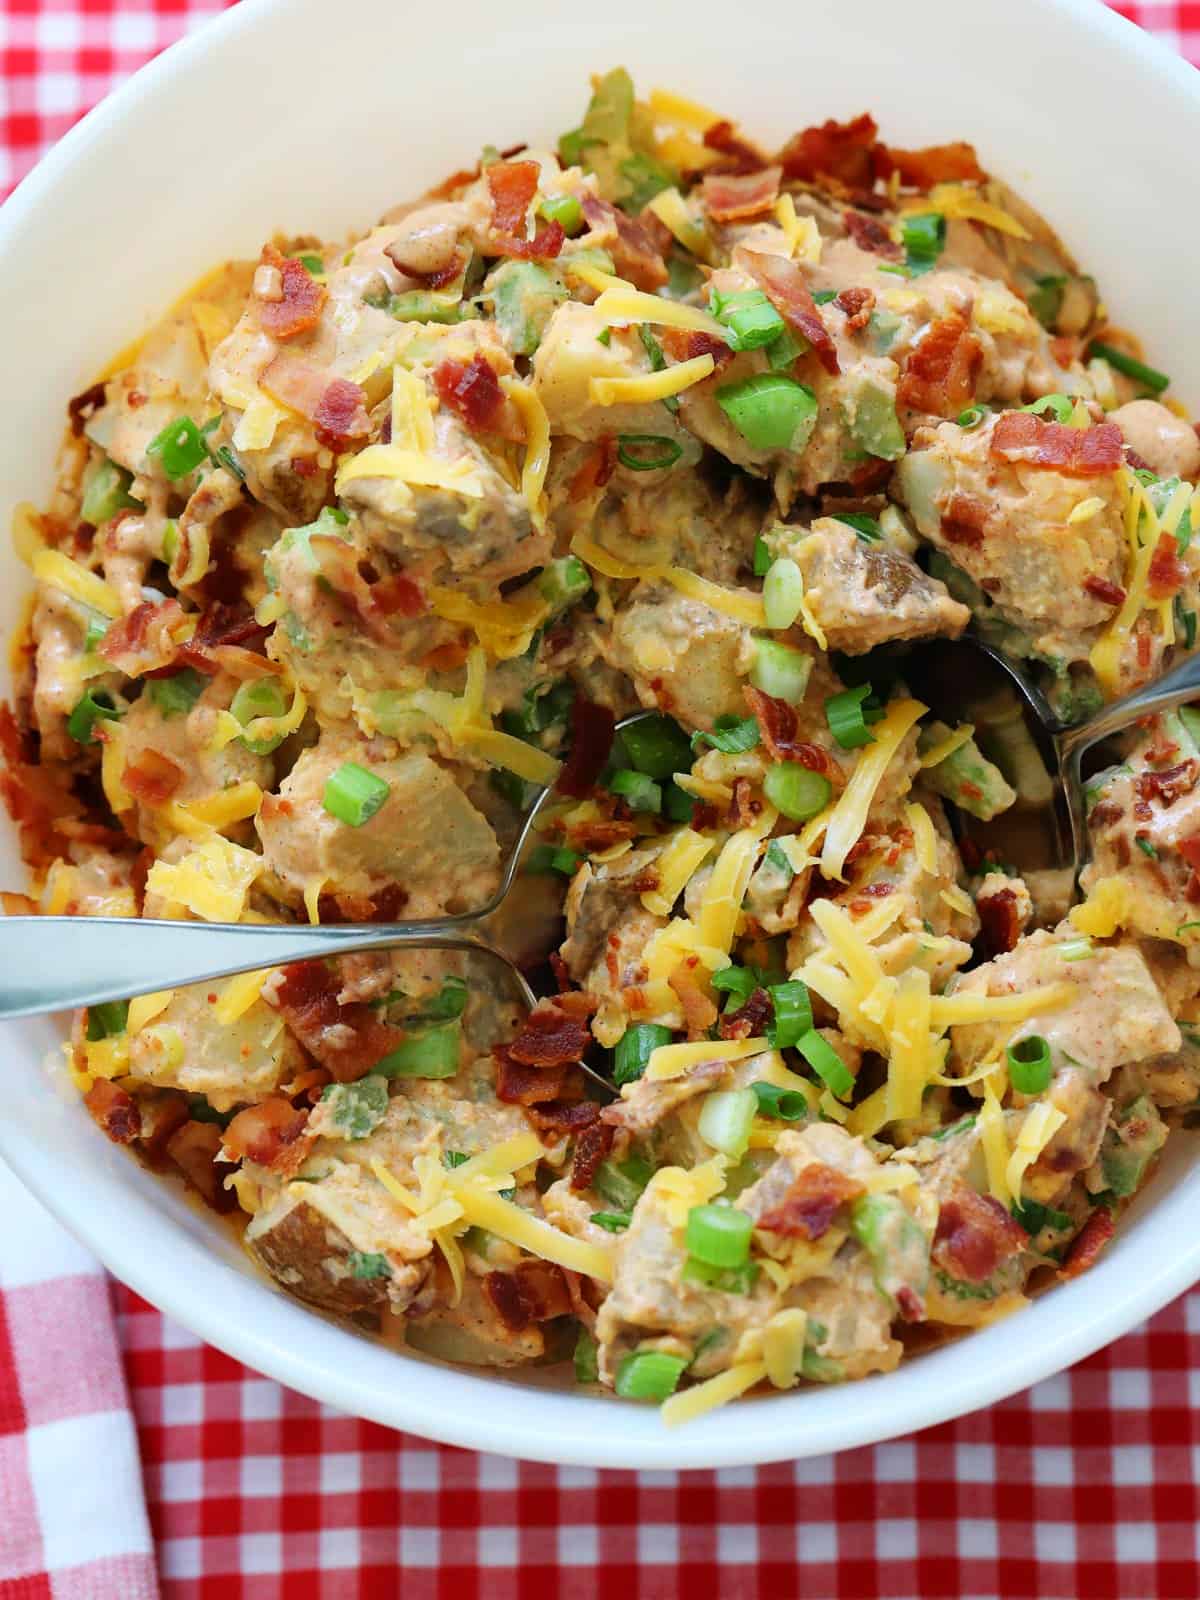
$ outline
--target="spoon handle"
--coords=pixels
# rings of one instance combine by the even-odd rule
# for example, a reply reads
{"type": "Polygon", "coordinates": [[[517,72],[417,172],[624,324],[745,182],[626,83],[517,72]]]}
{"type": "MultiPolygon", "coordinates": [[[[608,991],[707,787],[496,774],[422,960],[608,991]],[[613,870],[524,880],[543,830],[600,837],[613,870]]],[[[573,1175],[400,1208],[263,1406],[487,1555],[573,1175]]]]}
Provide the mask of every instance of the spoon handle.
{"type": "Polygon", "coordinates": [[[505,962],[518,982],[528,1005],[534,1003],[526,982],[508,959],[471,934],[447,929],[444,923],[351,924],[317,927],[54,916],[19,916],[0,919],[0,1020],[91,1005],[223,977],[249,970],[367,950],[414,946],[479,952],[505,962]]]}
{"type": "Polygon", "coordinates": [[[1107,706],[1079,727],[1068,729],[1058,735],[1059,750],[1064,754],[1081,753],[1092,744],[1121,730],[1144,716],[1174,708],[1200,696],[1200,654],[1189,656],[1163,677],[1132,692],[1107,706]]]}

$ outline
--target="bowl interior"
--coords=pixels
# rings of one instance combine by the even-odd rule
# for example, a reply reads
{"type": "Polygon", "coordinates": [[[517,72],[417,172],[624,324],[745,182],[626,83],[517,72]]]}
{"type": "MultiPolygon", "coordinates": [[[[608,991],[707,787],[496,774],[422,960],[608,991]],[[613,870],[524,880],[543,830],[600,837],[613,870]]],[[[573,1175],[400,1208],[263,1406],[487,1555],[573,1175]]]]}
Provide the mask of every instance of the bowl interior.
{"type": "MultiPolygon", "coordinates": [[[[46,498],[66,401],[201,273],[226,254],[253,255],[275,229],[339,235],[473,160],[484,143],[547,142],[580,120],[590,73],[623,61],[643,88],[662,83],[727,112],[769,146],[802,125],[871,108],[886,136],[905,146],[968,137],[986,165],[1039,206],[1098,280],[1114,316],[1135,324],[1185,400],[1200,404],[1200,348],[1179,344],[1174,291],[1200,237],[1200,216],[1178,199],[1192,192],[1192,153],[1200,140],[1200,78],[1092,0],[921,0],[907,8],[902,29],[890,3],[756,0],[736,18],[711,0],[615,0],[584,24],[552,0],[530,0],[498,31],[493,6],[463,0],[450,45],[436,9],[354,0],[337,7],[336,50],[345,69],[329,73],[330,12],[323,0],[249,0],[157,62],[64,141],[0,214],[0,336],[12,395],[21,397],[0,437],[0,478],[6,504],[46,498]],[[1167,233],[1171,249],[1139,249],[1167,233]]],[[[1188,1285],[1200,1270],[1192,1218],[1200,1192],[1188,1140],[1173,1140],[1161,1170],[1098,1268],[1009,1322],[858,1385],[740,1404],[671,1435],[652,1411],[576,1395],[558,1374],[488,1377],[385,1351],[300,1308],[255,1276],[230,1237],[174,1188],[148,1175],[99,1137],[53,1059],[62,1029],[45,1018],[7,1027],[7,1111],[0,1125],[0,1152],[55,1211],[130,1285],[217,1345],[287,1383],[355,1413],[460,1444],[548,1460],[610,1466],[701,1467],[801,1456],[909,1431],[998,1398],[1095,1349],[1188,1285]]],[[[0,553],[0,630],[10,639],[29,580],[6,546],[0,553]]],[[[24,879],[9,828],[0,836],[0,882],[18,888],[24,879]]]]}

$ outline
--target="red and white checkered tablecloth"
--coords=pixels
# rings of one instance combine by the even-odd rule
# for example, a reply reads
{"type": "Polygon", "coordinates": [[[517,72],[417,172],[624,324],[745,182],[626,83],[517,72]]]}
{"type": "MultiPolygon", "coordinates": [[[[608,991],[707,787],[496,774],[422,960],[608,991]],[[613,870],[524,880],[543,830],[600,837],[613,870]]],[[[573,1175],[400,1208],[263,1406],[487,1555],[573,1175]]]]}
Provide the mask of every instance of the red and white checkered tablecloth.
{"type": "MultiPolygon", "coordinates": [[[[114,1284],[111,1292],[163,1600],[540,1600],[544,1597],[725,1600],[986,1600],[1200,1600],[1200,1290],[1185,1296],[1111,1348],[1000,1406],[902,1440],[796,1464],[685,1474],[556,1469],[443,1447],[336,1414],[238,1365],[114,1284]]],[[[136,1501],[136,1461],[100,1283],[68,1257],[49,1316],[35,1286],[0,1277],[0,1600],[154,1600],[140,1504],[124,1505],[120,1540],[97,1528],[89,1495],[105,1479],[136,1501]],[[86,1399],[97,1418],[74,1415],[81,1353],[110,1371],[104,1394],[86,1399]],[[28,1382],[33,1342],[61,1345],[61,1379],[48,1387],[28,1382]],[[90,1542],[90,1564],[69,1570],[72,1553],[90,1542]]],[[[84,110],[151,55],[222,8],[195,0],[0,0],[0,193],[5,193],[84,110]]],[[[1200,0],[1150,0],[1117,8],[1200,62],[1200,0]]]]}

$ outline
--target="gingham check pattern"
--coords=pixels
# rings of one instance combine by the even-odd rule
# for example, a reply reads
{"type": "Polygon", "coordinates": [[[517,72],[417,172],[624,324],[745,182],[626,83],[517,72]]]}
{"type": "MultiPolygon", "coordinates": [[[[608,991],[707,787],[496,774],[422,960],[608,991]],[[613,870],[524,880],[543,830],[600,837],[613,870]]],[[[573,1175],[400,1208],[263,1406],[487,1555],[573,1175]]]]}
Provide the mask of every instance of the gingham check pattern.
{"type": "MultiPolygon", "coordinates": [[[[791,1465],[687,1474],[559,1470],[430,1444],[330,1412],[208,1348],[125,1289],[113,1285],[116,1340],[95,1266],[0,1178],[0,1600],[234,1600],[670,1600],[988,1600],[1200,1600],[1200,1291],[1187,1295],[1107,1351],[997,1407],[903,1440],[791,1465]],[[154,1587],[126,1402],[128,1384],[161,1588],[154,1587]]],[[[221,7],[165,0],[0,0],[0,192],[6,192],[86,108],[144,60],[221,7]]],[[[1200,61],[1200,0],[1117,7],[1200,61]]]]}

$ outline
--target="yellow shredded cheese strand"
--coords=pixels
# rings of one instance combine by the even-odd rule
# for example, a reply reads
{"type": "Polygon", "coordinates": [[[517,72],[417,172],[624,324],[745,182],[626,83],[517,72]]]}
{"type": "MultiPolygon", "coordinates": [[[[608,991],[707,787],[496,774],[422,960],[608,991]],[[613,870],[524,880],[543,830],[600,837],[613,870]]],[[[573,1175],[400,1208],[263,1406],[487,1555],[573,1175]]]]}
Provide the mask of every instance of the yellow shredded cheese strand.
{"type": "Polygon", "coordinates": [[[126,761],[127,729],[119,722],[107,721],[95,731],[102,741],[101,768],[101,783],[106,798],[115,815],[134,806],[133,797],[124,786],[123,777],[126,761]]]}
{"type": "Polygon", "coordinates": [[[862,751],[845,789],[837,802],[826,830],[821,859],[821,872],[827,878],[841,880],[846,856],[863,832],[870,807],[883,776],[907,734],[927,708],[911,698],[891,702],[884,717],[874,728],[875,742],[862,751]]]}
{"type": "Polygon", "coordinates": [[[658,884],[655,889],[644,891],[641,896],[642,905],[654,915],[669,916],[675,902],[695,872],[715,847],[715,841],[689,828],[681,828],[674,833],[654,863],[658,884]]]}
{"type": "Polygon", "coordinates": [[[1004,1074],[998,1072],[989,1075],[984,1084],[984,1100],[978,1116],[978,1122],[991,1195],[1009,1210],[1011,1199],[1006,1173],[1010,1155],[997,1085],[997,1079],[1003,1085],[1004,1074]]]}
{"type": "Polygon", "coordinates": [[[784,1389],[792,1387],[798,1380],[801,1374],[807,1335],[808,1315],[801,1308],[787,1308],[774,1314],[765,1325],[762,1336],[762,1354],[767,1377],[776,1388],[784,1389]]]}
{"type": "Polygon", "coordinates": [[[514,379],[502,378],[501,387],[520,412],[525,429],[525,453],[521,481],[522,494],[538,529],[544,526],[545,512],[543,493],[550,456],[550,429],[548,417],[540,397],[533,388],[514,379]]]}
{"type": "Polygon", "coordinates": [[[127,1032],[131,1035],[137,1034],[148,1023],[167,1009],[174,996],[174,989],[169,989],[136,997],[130,1000],[126,1024],[127,1032]]]}
{"type": "Polygon", "coordinates": [[[810,217],[799,217],[796,212],[793,197],[785,193],[778,198],[775,207],[776,220],[787,238],[790,256],[805,264],[817,265],[821,259],[822,240],[819,229],[814,219],[810,217]]]}
{"type": "Polygon", "coordinates": [[[948,888],[940,891],[939,898],[952,910],[963,916],[972,917],[975,911],[974,903],[966,892],[957,885],[952,885],[948,888]]]}
{"type": "Polygon", "coordinates": [[[571,551],[594,570],[604,576],[619,581],[648,580],[662,576],[666,569],[660,565],[641,565],[628,562],[609,553],[587,534],[577,533],[571,540],[571,551]]]}
{"type": "Polygon", "coordinates": [[[666,568],[662,576],[679,592],[750,627],[766,627],[766,618],[762,600],[759,595],[729,589],[684,568],[673,566],[666,568]]]}
{"type": "Polygon", "coordinates": [[[1005,1021],[1021,1021],[1068,1004],[1079,992],[1073,982],[1062,981],[1024,993],[989,995],[970,992],[960,992],[934,997],[932,1001],[932,1023],[936,1027],[1005,1021]]]}
{"type": "Polygon", "coordinates": [[[1115,693],[1120,686],[1120,662],[1125,645],[1144,607],[1150,566],[1159,531],[1157,515],[1143,488],[1128,467],[1121,467],[1116,476],[1125,496],[1125,528],[1129,554],[1124,584],[1126,591],[1125,599],[1107,631],[1092,648],[1088,660],[1101,684],[1109,693],[1115,693]],[[1145,538],[1141,534],[1143,523],[1147,526],[1145,538]]]}
{"type": "Polygon", "coordinates": [[[701,938],[706,945],[728,952],[735,936],[737,922],[762,843],[760,834],[748,827],[732,835],[725,843],[705,890],[699,918],[701,938]]]}
{"type": "Polygon", "coordinates": [[[648,207],[689,252],[708,265],[716,266],[718,259],[713,240],[704,225],[688,211],[685,201],[677,188],[671,187],[663,190],[651,199],[648,207]]]}
{"type": "Polygon", "coordinates": [[[738,1397],[767,1376],[766,1364],[762,1360],[737,1363],[716,1376],[669,1397],[659,1409],[664,1425],[677,1426],[690,1421],[738,1397]]]}
{"type": "Polygon", "coordinates": [[[483,499],[485,488],[476,468],[468,457],[450,464],[390,444],[372,444],[352,457],[344,458],[338,469],[335,486],[339,495],[346,485],[358,479],[374,477],[397,479],[411,485],[438,488],[469,497],[483,499]]]}
{"type": "Polygon", "coordinates": [[[306,883],[303,892],[303,899],[309,924],[316,927],[320,924],[319,903],[320,896],[324,889],[327,880],[323,877],[309,879],[306,883]]]}
{"type": "Polygon", "coordinates": [[[122,611],[120,600],[115,590],[103,579],[58,550],[42,548],[34,552],[31,565],[35,578],[61,591],[79,603],[112,619],[119,617],[122,611]]]}
{"type": "Polygon", "coordinates": [[[217,1022],[227,1026],[239,1020],[259,999],[263,986],[273,970],[269,968],[236,975],[227,983],[219,994],[213,1013],[217,1022]]]}
{"type": "Polygon", "coordinates": [[[391,445],[420,455],[427,454],[433,450],[435,442],[434,422],[425,383],[408,369],[398,363],[393,367],[393,384],[391,404],[391,445]]]}
{"type": "Polygon", "coordinates": [[[240,417],[232,436],[233,447],[239,451],[259,451],[269,449],[273,442],[279,425],[288,420],[288,412],[265,392],[254,395],[240,417]]]}
{"type": "Polygon", "coordinates": [[[677,1077],[691,1067],[701,1063],[738,1061],[770,1050],[769,1042],[762,1038],[751,1038],[662,1045],[651,1053],[644,1075],[648,1081],[660,1081],[677,1077]]]}
{"type": "Polygon", "coordinates": [[[649,107],[656,121],[693,131],[703,133],[722,119],[719,114],[699,103],[665,89],[653,88],[649,95],[649,107]]]}
{"type": "Polygon", "coordinates": [[[473,1186],[461,1185],[456,1190],[466,1222],[485,1229],[516,1246],[565,1268],[607,1283],[613,1280],[612,1254],[598,1245],[571,1237],[497,1194],[484,1192],[473,1186]]]}
{"type": "Polygon", "coordinates": [[[202,919],[211,922],[237,922],[244,908],[246,896],[263,865],[261,857],[216,835],[198,845],[176,865],[159,860],[153,864],[147,878],[147,891],[184,907],[202,919]]]}
{"type": "Polygon", "coordinates": [[[975,729],[973,724],[963,723],[927,750],[919,759],[920,769],[928,769],[939,765],[969,741],[973,736],[975,729]]]}
{"type": "Polygon", "coordinates": [[[629,404],[650,404],[673,396],[708,377],[714,370],[715,364],[712,355],[706,353],[686,361],[669,366],[658,372],[627,378],[590,378],[589,394],[593,403],[602,406],[629,404]]]}
{"type": "Polygon", "coordinates": [[[461,742],[491,764],[503,767],[528,781],[544,787],[551,787],[557,780],[562,764],[544,751],[500,730],[481,727],[468,727],[462,731],[461,742]]]}
{"type": "Polygon", "coordinates": [[[944,216],[976,221],[1018,239],[1028,240],[1030,235],[1027,229],[1012,215],[998,206],[984,199],[975,188],[953,183],[939,183],[934,186],[927,195],[907,201],[903,211],[938,212],[944,216]]]}
{"type": "Polygon", "coordinates": [[[431,611],[444,619],[471,627],[486,650],[499,660],[513,659],[527,651],[533,634],[549,614],[548,604],[540,595],[533,594],[481,603],[472,600],[462,592],[432,584],[426,594],[431,611]]]}
{"type": "Polygon", "coordinates": [[[1006,1182],[1014,1199],[1020,1201],[1024,1177],[1028,1167],[1036,1161],[1054,1135],[1066,1120],[1065,1112],[1044,1101],[1031,1108],[1023,1122],[1006,1169],[1006,1182]]]}
{"type": "Polygon", "coordinates": [[[699,308],[640,291],[622,283],[608,285],[594,305],[595,312],[611,325],[631,325],[644,323],[706,333],[726,343],[726,330],[710,313],[699,308]]]}
{"type": "Polygon", "coordinates": [[[906,820],[913,833],[916,858],[922,871],[930,875],[936,875],[938,858],[937,837],[933,822],[924,806],[917,801],[905,805],[906,820]]]}
{"type": "Polygon", "coordinates": [[[887,1078],[886,1121],[916,1118],[920,1115],[923,1095],[931,1067],[931,999],[929,973],[920,968],[911,968],[899,977],[889,1032],[891,1047],[887,1078]]]}

